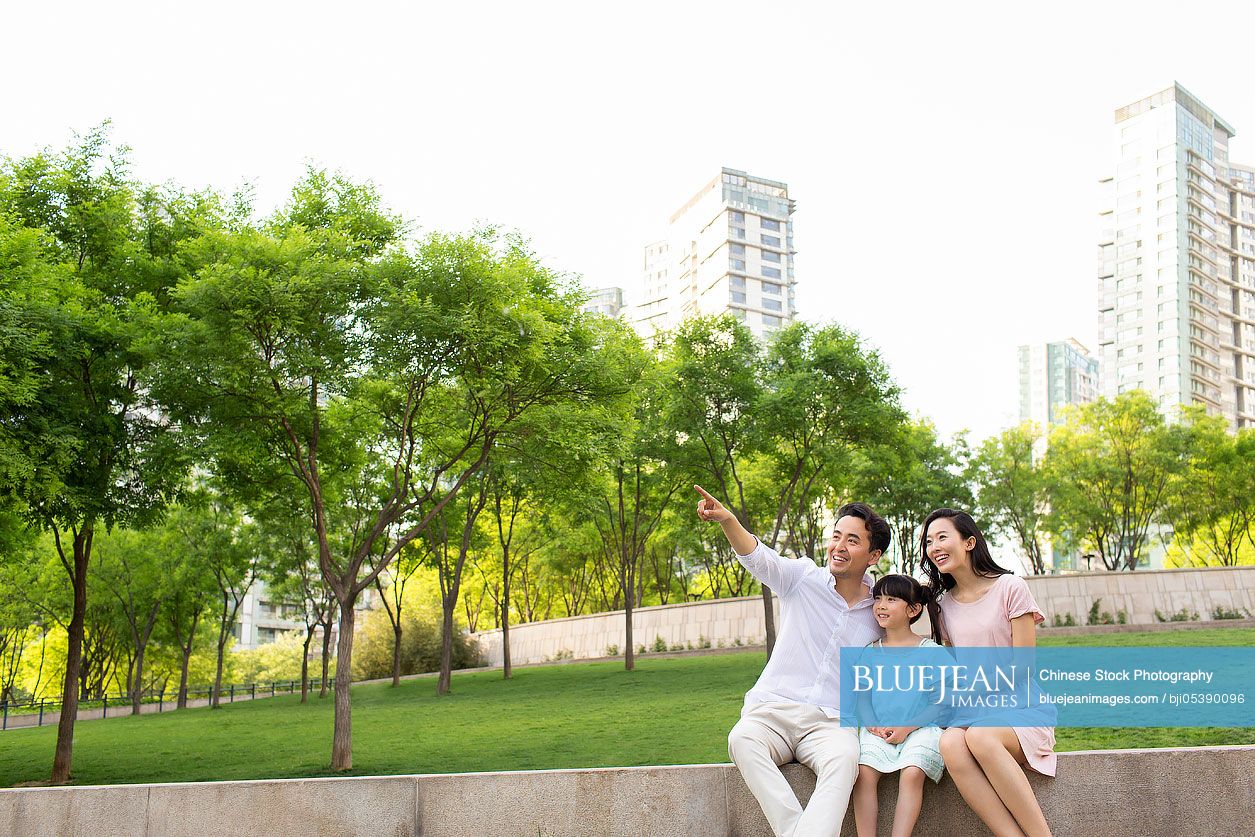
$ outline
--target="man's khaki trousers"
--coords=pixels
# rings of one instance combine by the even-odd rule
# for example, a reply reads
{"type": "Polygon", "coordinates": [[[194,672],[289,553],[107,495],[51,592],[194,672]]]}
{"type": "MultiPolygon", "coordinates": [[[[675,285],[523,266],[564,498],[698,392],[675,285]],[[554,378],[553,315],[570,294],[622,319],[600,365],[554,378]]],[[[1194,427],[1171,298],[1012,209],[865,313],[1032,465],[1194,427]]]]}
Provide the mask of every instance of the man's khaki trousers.
{"type": "Polygon", "coordinates": [[[839,726],[839,720],[828,718],[818,706],[790,703],[766,703],[745,708],[739,721],[729,734],[729,752],[743,779],[756,798],[777,837],[838,837],[858,771],[859,743],[856,729],[839,726]],[[816,775],[815,791],[804,810],[778,767],[794,760],[810,768],[816,775]]]}

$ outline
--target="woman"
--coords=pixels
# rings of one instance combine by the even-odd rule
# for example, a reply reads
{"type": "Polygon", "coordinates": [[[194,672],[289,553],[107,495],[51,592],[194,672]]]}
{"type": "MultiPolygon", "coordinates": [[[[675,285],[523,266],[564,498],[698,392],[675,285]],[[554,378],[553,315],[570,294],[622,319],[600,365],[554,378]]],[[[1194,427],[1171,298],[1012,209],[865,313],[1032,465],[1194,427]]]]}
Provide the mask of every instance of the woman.
{"type": "MultiPolygon", "coordinates": [[[[922,539],[923,567],[939,599],[943,636],[953,646],[998,647],[1031,647],[1036,645],[1035,626],[1045,620],[1025,582],[994,562],[984,537],[969,514],[944,507],[931,513],[924,523],[922,539]]],[[[1050,830],[1025,773],[1025,768],[1050,776],[1055,775],[1054,730],[1050,727],[953,727],[943,732],[940,747],[944,762],[966,802],[995,835],[1050,835],[1050,830]]]]}

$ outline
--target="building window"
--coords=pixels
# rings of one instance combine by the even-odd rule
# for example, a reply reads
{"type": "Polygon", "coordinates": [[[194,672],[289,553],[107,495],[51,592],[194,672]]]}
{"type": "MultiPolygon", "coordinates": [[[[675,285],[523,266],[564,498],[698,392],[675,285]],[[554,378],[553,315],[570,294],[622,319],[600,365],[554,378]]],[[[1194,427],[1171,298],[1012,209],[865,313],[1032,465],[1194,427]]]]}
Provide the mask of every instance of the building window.
{"type": "Polygon", "coordinates": [[[762,244],[773,247],[780,247],[781,245],[780,237],[767,235],[764,234],[760,236],[762,244]]]}
{"type": "Polygon", "coordinates": [[[734,255],[744,256],[746,253],[746,248],[744,244],[734,244],[729,245],[731,254],[734,255]]]}
{"type": "Polygon", "coordinates": [[[730,221],[734,224],[743,225],[745,222],[745,214],[740,211],[732,211],[729,213],[730,217],[730,221]]]}
{"type": "Polygon", "coordinates": [[[780,222],[778,221],[765,218],[761,218],[760,222],[762,229],[770,230],[779,232],[781,228],[780,222]]]}
{"type": "Polygon", "coordinates": [[[729,284],[732,289],[745,291],[746,287],[746,278],[739,276],[731,276],[729,279],[729,284]]]}
{"type": "Polygon", "coordinates": [[[730,228],[730,236],[735,239],[745,240],[746,234],[744,227],[738,227],[734,226],[730,228]]]}
{"type": "Polygon", "coordinates": [[[730,261],[730,269],[739,270],[743,271],[746,270],[746,262],[742,259],[732,258],[730,261]]]}
{"type": "Polygon", "coordinates": [[[782,321],[782,317],[766,314],[762,314],[762,325],[777,327],[781,325],[782,321]]]}
{"type": "Polygon", "coordinates": [[[776,311],[782,311],[782,302],[777,299],[764,298],[762,301],[762,307],[767,310],[776,311]]]}
{"type": "Polygon", "coordinates": [[[762,282],[762,294],[765,295],[777,296],[781,295],[782,286],[774,283],[766,282],[762,282]]]}
{"type": "Polygon", "coordinates": [[[764,266],[762,269],[762,275],[768,278],[780,279],[782,275],[780,269],[764,266]]]}
{"type": "Polygon", "coordinates": [[[761,259],[768,262],[779,263],[781,262],[781,254],[769,251],[763,251],[761,254],[761,259]]]}
{"type": "Polygon", "coordinates": [[[730,291],[730,298],[731,302],[741,304],[746,304],[747,300],[746,292],[741,291],[730,291]]]}

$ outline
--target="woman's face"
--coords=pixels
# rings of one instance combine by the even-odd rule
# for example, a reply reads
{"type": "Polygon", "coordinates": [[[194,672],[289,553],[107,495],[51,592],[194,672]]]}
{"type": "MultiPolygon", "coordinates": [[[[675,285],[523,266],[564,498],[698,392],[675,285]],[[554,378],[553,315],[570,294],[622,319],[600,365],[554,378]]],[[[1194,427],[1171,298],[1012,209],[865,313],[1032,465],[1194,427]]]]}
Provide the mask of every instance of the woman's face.
{"type": "Polygon", "coordinates": [[[975,545],[975,538],[962,539],[950,518],[940,517],[930,524],[926,533],[925,550],[928,557],[941,573],[953,573],[957,568],[970,567],[970,551],[975,545]]]}

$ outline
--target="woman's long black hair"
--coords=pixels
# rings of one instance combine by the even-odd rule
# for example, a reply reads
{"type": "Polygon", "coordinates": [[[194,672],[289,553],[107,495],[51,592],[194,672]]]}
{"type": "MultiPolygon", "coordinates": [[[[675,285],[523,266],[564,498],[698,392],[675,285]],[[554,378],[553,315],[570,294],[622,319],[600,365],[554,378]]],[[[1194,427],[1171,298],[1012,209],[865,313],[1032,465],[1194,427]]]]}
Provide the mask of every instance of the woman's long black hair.
{"type": "Polygon", "coordinates": [[[921,565],[929,580],[929,584],[937,596],[953,588],[956,584],[952,575],[941,573],[927,556],[927,535],[930,524],[940,518],[948,518],[963,539],[974,538],[976,543],[971,551],[971,564],[974,573],[979,576],[992,578],[1012,572],[1001,567],[993,560],[986,541],[970,514],[965,512],[948,508],[939,508],[929,514],[923,525],[920,542],[921,554],[921,565]]]}
{"type": "Polygon", "coordinates": [[[910,619],[910,624],[914,624],[926,609],[929,615],[932,637],[938,645],[942,645],[941,619],[933,588],[918,581],[910,576],[899,574],[887,574],[876,581],[873,591],[873,596],[885,595],[900,599],[911,605],[921,605],[921,612],[910,619]]]}

